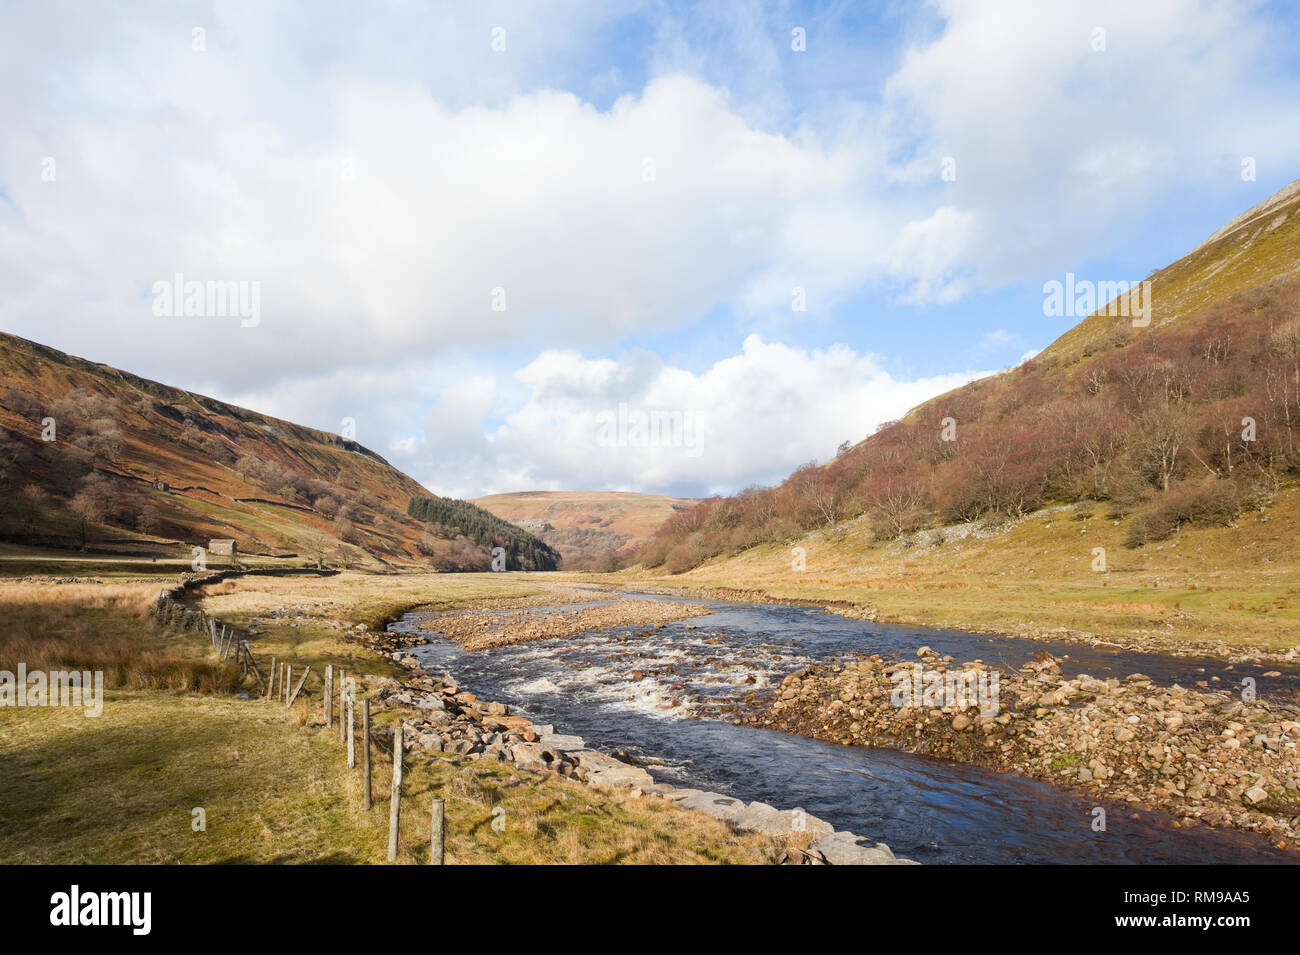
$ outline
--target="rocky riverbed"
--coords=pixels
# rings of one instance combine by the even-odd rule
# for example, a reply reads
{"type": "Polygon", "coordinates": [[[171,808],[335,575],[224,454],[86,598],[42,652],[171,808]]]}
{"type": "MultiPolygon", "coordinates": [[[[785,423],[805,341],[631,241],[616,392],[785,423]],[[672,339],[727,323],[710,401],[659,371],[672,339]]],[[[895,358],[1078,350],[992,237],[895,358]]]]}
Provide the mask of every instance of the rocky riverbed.
{"type": "Polygon", "coordinates": [[[481,609],[437,615],[421,624],[424,629],[436,631],[455,640],[468,650],[482,650],[532,641],[571,636],[585,632],[627,625],[661,625],[668,622],[705,615],[712,611],[702,605],[645,600],[620,599],[607,603],[570,609],[560,607],[547,609],[534,607],[507,610],[481,609]]]}
{"type": "Polygon", "coordinates": [[[1183,825],[1229,826],[1264,833],[1279,848],[1296,848],[1300,830],[1300,702],[1293,691],[1274,698],[1244,699],[1242,693],[1157,685],[1141,674],[1102,680],[1083,674],[1065,680],[1058,661],[1045,651],[1018,670],[998,670],[998,704],[995,711],[968,699],[964,705],[899,704],[898,688],[910,685],[917,664],[926,672],[993,675],[982,661],[960,664],[923,646],[912,660],[871,655],[847,664],[809,666],[785,677],[768,702],[742,709],[738,719],[748,724],[791,731],[842,744],[898,748],[1012,772],[1095,793],[1098,798],[1174,813],[1183,825]]]}
{"type": "Polygon", "coordinates": [[[740,830],[764,833],[787,842],[787,847],[776,861],[789,864],[906,864],[909,860],[897,859],[887,846],[841,830],[797,808],[783,811],[763,802],[746,802],[717,793],[657,783],[645,769],[590,748],[581,737],[557,733],[553,725],[538,725],[499,702],[484,701],[457,685],[453,677],[425,672],[416,657],[406,648],[422,641],[419,635],[386,633],[373,635],[374,646],[410,672],[406,679],[364,677],[375,709],[399,712],[406,744],[412,751],[428,754],[445,754],[464,759],[508,762],[525,771],[559,774],[590,785],[607,787],[674,802],[684,810],[703,812],[740,830]]]}

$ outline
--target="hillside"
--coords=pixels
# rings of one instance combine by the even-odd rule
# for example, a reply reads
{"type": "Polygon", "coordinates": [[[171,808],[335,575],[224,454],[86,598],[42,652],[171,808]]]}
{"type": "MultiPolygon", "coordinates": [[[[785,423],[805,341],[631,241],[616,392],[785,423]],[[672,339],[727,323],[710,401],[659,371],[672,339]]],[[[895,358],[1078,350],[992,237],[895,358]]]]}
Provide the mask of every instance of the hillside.
{"type": "Polygon", "coordinates": [[[841,528],[863,547],[908,540],[929,528],[977,523],[990,529],[1020,520],[1046,507],[1069,505],[1123,524],[1122,547],[1135,550],[1168,540],[1185,528],[1231,527],[1248,512],[1265,512],[1295,484],[1300,468],[1300,183],[1294,183],[1225,226],[1181,259],[1152,276],[1149,325],[1099,309],[1029,362],[931,400],[822,466],[803,467],[777,487],[708,501],[670,518],[637,555],[646,568],[677,573],[754,547],[791,542],[841,528]]]}
{"type": "Polygon", "coordinates": [[[698,503],[694,500],[674,498],[661,495],[624,492],[561,492],[535,491],[489,495],[475,499],[473,503],[498,516],[532,532],[563,555],[566,569],[606,569],[616,561],[625,559],[669,517],[698,503]]]}
{"type": "Polygon", "coordinates": [[[143,554],[189,555],[191,547],[216,538],[234,538],[241,553],[373,569],[396,565],[451,570],[484,570],[491,564],[487,547],[447,529],[429,526],[406,513],[411,499],[431,496],[425,488],[356,442],[155,382],[10,335],[0,333],[0,482],[7,504],[0,516],[0,538],[25,545],[143,554]]]}
{"type": "MultiPolygon", "coordinates": [[[[1300,274],[1300,179],[1228,222],[1188,254],[1150,276],[1152,296],[1151,328],[1202,317],[1211,309],[1278,282],[1284,282],[1300,274]]],[[[1085,350],[1101,345],[1112,332],[1115,318],[1100,310],[1069,330],[1040,354],[1039,359],[1078,359],[1085,350]]]]}

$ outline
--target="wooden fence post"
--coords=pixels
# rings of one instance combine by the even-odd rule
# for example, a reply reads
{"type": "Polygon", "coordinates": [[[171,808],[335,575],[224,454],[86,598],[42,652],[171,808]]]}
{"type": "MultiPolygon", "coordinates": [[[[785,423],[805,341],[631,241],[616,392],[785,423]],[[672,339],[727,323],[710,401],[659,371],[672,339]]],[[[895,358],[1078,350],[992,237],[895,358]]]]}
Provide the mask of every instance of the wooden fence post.
{"type": "Polygon", "coordinates": [[[309,664],[304,671],[296,687],[294,687],[290,695],[286,704],[286,708],[291,708],[296,699],[303,687],[310,673],[311,668],[309,664]]]}
{"type": "Polygon", "coordinates": [[[247,641],[241,641],[241,650],[245,676],[251,672],[252,676],[256,679],[258,686],[260,698],[265,687],[265,683],[247,641]]]}
{"type": "Polygon", "coordinates": [[[369,811],[372,807],[371,765],[370,714],[370,706],[369,697],[365,696],[362,702],[363,765],[363,809],[369,811]]]}
{"type": "Polygon", "coordinates": [[[393,768],[390,802],[390,819],[388,853],[388,862],[395,862],[397,858],[399,839],[400,802],[401,798],[403,734],[400,718],[394,729],[393,768]]]}
{"type": "Polygon", "coordinates": [[[432,801],[431,842],[431,848],[430,865],[444,865],[444,857],[445,804],[442,798],[434,797],[432,801]]]}
{"type": "Polygon", "coordinates": [[[340,742],[345,741],[346,728],[344,720],[346,685],[346,670],[340,667],[339,674],[339,690],[340,742]]]}
{"type": "Polygon", "coordinates": [[[268,676],[265,699],[269,702],[273,697],[277,667],[278,663],[277,658],[273,657],[271,662],[270,669],[268,676]]]}
{"type": "Polygon", "coordinates": [[[324,721],[327,730],[332,728],[332,705],[333,683],[333,668],[332,664],[327,664],[325,672],[325,687],[323,704],[324,712],[324,721]]]}
{"type": "Polygon", "coordinates": [[[356,764],[355,755],[354,701],[354,691],[348,695],[347,712],[347,765],[349,769],[355,768],[356,764]]]}

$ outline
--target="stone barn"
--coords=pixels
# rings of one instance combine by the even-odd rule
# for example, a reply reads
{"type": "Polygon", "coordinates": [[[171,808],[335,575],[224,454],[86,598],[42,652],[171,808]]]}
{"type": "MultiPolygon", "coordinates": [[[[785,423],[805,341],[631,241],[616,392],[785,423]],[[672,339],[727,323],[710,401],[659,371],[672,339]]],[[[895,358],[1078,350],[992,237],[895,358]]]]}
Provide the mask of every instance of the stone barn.
{"type": "Polygon", "coordinates": [[[209,543],[208,550],[211,555],[220,555],[233,556],[237,555],[237,545],[234,539],[212,539],[209,543]]]}

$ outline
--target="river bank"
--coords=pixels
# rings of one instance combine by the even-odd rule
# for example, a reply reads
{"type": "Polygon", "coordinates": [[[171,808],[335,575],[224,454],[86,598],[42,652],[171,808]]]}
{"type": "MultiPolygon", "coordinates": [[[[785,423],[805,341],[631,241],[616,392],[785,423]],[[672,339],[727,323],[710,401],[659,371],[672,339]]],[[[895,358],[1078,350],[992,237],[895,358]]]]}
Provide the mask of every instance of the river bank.
{"type": "MultiPolygon", "coordinates": [[[[550,723],[536,723],[507,705],[469,691],[448,673],[424,669],[410,650],[428,644],[431,630],[380,628],[411,605],[423,607],[438,620],[466,625],[465,637],[481,635],[480,622],[500,618],[510,625],[488,629],[507,639],[494,652],[513,648],[527,618],[561,620],[583,632],[612,623],[654,625],[654,621],[704,613],[707,609],[647,601],[612,601],[588,588],[541,582],[536,575],[430,575],[426,577],[378,578],[344,573],[329,581],[235,578],[201,583],[203,610],[224,623],[233,623],[250,636],[259,654],[322,668],[327,661],[342,667],[371,700],[375,743],[382,750],[391,737],[391,724],[401,721],[410,758],[417,768],[449,779],[454,793],[465,774],[508,778],[491,806],[516,819],[514,789],[559,789],[553,813],[541,812],[523,822],[539,830],[563,830],[568,822],[587,823],[580,806],[599,808],[599,843],[643,843],[627,853],[643,861],[738,861],[819,864],[887,864],[897,861],[887,846],[838,829],[799,809],[782,810],[757,800],[740,801],[718,792],[659,784],[644,768],[614,757],[550,723]],[[591,793],[583,803],[563,792],[574,787],[591,793]],[[628,819],[622,829],[609,818],[615,811],[628,819]],[[667,854],[661,843],[684,843],[667,854]],[[591,608],[605,613],[583,615],[591,608]]],[[[532,861],[583,861],[581,839],[547,854],[548,839],[538,838],[532,861]]]]}
{"type": "MultiPolygon", "coordinates": [[[[842,740],[744,723],[738,716],[794,670],[837,662],[865,645],[899,645],[914,633],[866,626],[808,608],[713,604],[711,616],[649,628],[622,626],[563,638],[474,651],[430,633],[426,614],[410,614],[399,625],[418,641],[409,651],[433,671],[447,670],[483,697],[510,703],[541,722],[564,725],[605,751],[678,787],[722,793],[735,799],[780,805],[795,802],[841,829],[873,833],[900,854],[928,863],[1118,862],[1247,863],[1285,862],[1288,852],[1275,850],[1254,831],[1204,826],[1186,829],[1176,815],[1016,773],[1000,772],[971,762],[913,753],[909,744],[890,749],[842,745],[842,740]],[[1092,830],[1093,811],[1102,806],[1109,815],[1109,829],[1092,830]]],[[[981,638],[959,634],[932,634],[957,646],[982,646],[981,638]]],[[[994,656],[1035,652],[1027,645],[996,647],[994,656]]],[[[1159,680],[1169,681],[1171,673],[1156,669],[1159,680]]]]}
{"type": "Polygon", "coordinates": [[[1295,848],[1300,829],[1300,702],[1292,692],[1274,700],[1243,699],[1240,692],[1190,690],[1180,686],[1159,687],[1143,674],[1101,680],[1083,674],[1066,679],[1057,660],[1047,653],[1018,670],[995,672],[981,661],[960,664],[924,646],[912,661],[871,656],[840,666],[812,666],[785,677],[767,704],[744,711],[740,718],[749,725],[781,729],[848,745],[891,747],[1021,774],[1148,809],[1170,812],[1183,825],[1227,826],[1266,834],[1277,849],[1295,848]],[[937,685],[948,675],[972,678],[969,685],[994,683],[998,691],[993,706],[981,706],[974,693],[956,701],[939,693],[928,699],[911,692],[914,684],[937,685]]]}

